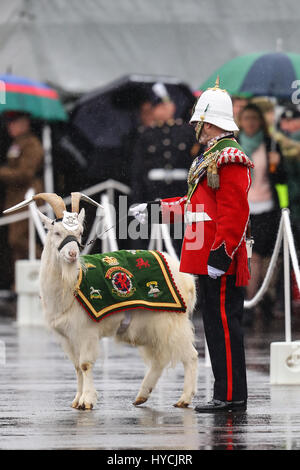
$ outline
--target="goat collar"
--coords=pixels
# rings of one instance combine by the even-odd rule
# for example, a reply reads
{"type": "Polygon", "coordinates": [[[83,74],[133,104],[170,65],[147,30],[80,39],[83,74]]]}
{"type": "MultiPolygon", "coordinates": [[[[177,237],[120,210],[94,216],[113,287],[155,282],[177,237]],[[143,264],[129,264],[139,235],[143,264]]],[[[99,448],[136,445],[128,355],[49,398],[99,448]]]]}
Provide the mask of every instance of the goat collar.
{"type": "Polygon", "coordinates": [[[80,249],[81,247],[81,245],[75,236],[71,235],[67,235],[69,236],[66,236],[58,247],[58,251],[62,251],[61,250],[64,246],[70,242],[75,241],[80,249]]]}

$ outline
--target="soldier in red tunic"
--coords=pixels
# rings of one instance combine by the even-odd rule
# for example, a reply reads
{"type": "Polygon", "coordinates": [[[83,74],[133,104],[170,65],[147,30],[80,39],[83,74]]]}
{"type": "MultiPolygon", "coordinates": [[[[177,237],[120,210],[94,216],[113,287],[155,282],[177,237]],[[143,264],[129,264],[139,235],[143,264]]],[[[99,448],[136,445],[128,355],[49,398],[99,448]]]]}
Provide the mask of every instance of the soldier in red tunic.
{"type": "MultiPolygon", "coordinates": [[[[180,270],[198,276],[203,300],[203,322],[215,380],[213,398],[208,404],[200,405],[195,408],[199,413],[226,411],[245,410],[247,406],[247,386],[243,334],[241,326],[244,300],[244,286],[248,284],[249,276],[246,243],[246,232],[249,220],[248,193],[251,182],[250,169],[253,165],[235,139],[233,132],[238,130],[233,118],[231,98],[225,90],[221,90],[217,82],[215,87],[207,90],[201,95],[195,107],[190,123],[194,125],[197,139],[205,148],[205,152],[195,159],[189,172],[187,194],[180,197],[159,200],[163,223],[172,223],[184,219],[187,224],[181,253],[180,270]]],[[[132,212],[141,222],[144,218],[143,210],[149,209],[153,202],[133,207],[132,212]]]]}

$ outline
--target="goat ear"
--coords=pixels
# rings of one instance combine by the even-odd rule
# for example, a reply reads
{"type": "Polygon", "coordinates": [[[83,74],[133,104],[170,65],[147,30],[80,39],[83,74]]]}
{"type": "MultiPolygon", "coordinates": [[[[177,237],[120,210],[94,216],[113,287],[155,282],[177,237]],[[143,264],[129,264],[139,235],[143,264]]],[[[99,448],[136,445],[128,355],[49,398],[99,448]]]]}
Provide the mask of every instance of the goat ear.
{"type": "Polygon", "coordinates": [[[78,216],[78,220],[80,223],[82,225],[84,221],[85,217],[85,210],[86,209],[82,208],[78,216]]]}
{"type": "Polygon", "coordinates": [[[41,220],[45,228],[48,230],[50,229],[53,222],[52,220],[45,215],[40,211],[38,209],[38,213],[41,220]]]}

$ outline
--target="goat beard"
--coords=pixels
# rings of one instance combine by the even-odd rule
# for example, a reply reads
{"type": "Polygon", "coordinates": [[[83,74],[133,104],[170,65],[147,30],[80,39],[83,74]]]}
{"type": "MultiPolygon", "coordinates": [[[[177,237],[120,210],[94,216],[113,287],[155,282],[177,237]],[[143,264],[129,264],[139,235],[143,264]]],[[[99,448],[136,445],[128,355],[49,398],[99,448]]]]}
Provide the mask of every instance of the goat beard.
{"type": "Polygon", "coordinates": [[[63,262],[61,265],[61,275],[63,291],[67,291],[71,289],[74,290],[75,286],[77,282],[79,270],[79,265],[77,262],[75,263],[70,264],[70,263],[63,262]]]}

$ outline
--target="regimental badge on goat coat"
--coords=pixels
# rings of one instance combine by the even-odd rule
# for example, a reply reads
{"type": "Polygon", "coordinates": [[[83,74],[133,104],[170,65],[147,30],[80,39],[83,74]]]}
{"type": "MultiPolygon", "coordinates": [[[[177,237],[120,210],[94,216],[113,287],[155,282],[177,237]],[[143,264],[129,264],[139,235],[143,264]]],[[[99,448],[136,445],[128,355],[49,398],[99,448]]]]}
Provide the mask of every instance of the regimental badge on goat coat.
{"type": "Polygon", "coordinates": [[[75,293],[76,298],[93,320],[98,322],[107,316],[121,311],[136,308],[182,313],[186,311],[186,305],[174,280],[165,257],[159,251],[135,250],[121,250],[115,252],[81,256],[82,267],[80,271],[75,293]]]}
{"type": "Polygon", "coordinates": [[[210,265],[223,271],[227,274],[235,274],[237,278],[236,285],[247,285],[249,277],[245,238],[249,217],[248,192],[251,182],[250,168],[254,166],[234,138],[223,138],[207,150],[199,161],[202,166],[195,179],[194,176],[197,171],[197,161],[193,166],[189,175],[189,188],[186,196],[161,200],[162,216],[162,221],[166,223],[185,220],[187,224],[181,254],[180,271],[194,274],[207,275],[207,266],[210,265]],[[208,175],[208,165],[202,165],[211,155],[214,168],[218,175],[218,182],[217,187],[211,184],[208,175]]]}

